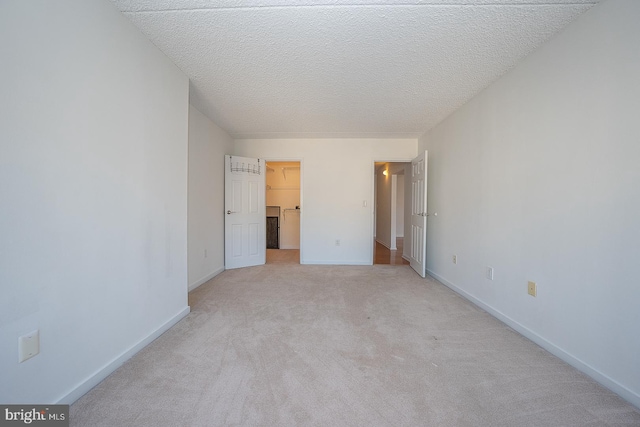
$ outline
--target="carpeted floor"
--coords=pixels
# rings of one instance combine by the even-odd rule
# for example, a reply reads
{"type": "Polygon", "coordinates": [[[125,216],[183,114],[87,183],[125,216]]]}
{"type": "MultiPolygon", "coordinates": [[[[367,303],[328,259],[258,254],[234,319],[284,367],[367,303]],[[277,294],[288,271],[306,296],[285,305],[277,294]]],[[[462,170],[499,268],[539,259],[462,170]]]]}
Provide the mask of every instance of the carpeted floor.
{"type": "Polygon", "coordinates": [[[639,410],[435,281],[418,277],[408,266],[318,266],[268,265],[227,271],[190,293],[192,313],[71,406],[71,426],[440,426],[573,426],[640,425],[639,410]]]}

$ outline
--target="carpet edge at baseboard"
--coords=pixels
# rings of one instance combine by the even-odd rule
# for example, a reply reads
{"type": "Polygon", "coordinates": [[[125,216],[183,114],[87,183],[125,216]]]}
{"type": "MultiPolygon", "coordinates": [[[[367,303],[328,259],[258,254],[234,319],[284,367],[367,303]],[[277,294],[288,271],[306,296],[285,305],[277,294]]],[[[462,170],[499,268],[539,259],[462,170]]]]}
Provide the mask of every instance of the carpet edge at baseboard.
{"type": "Polygon", "coordinates": [[[176,324],[190,313],[190,307],[186,306],[159,327],[137,343],[122,353],[72,389],[72,390],[55,402],[57,404],[72,404],[102,381],[121,366],[128,360],[176,324]]]}
{"type": "Polygon", "coordinates": [[[224,271],[226,267],[222,266],[211,273],[188,285],[188,292],[190,292],[194,290],[200,286],[218,275],[224,271]]]}
{"type": "Polygon", "coordinates": [[[640,408],[640,394],[636,393],[598,370],[549,341],[523,325],[485,303],[431,270],[427,270],[427,274],[444,285],[504,323],[525,337],[543,348],[562,360],[590,377],[603,386],[615,393],[635,406],[640,408]]]}

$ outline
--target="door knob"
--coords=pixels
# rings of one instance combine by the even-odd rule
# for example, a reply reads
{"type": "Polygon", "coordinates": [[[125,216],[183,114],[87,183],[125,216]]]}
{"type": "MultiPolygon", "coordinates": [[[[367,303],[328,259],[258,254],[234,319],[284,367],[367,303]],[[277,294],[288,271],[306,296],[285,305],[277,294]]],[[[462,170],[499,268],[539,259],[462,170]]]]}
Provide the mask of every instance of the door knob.
{"type": "Polygon", "coordinates": [[[228,215],[233,213],[237,213],[235,212],[230,210],[226,210],[228,211],[226,212],[228,215]]]}

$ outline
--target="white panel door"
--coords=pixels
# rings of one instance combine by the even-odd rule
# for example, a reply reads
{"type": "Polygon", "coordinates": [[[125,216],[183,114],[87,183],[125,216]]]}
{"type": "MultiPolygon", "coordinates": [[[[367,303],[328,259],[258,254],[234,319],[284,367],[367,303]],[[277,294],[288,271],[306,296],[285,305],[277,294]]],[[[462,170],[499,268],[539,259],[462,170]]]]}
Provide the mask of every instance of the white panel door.
{"type": "Polygon", "coordinates": [[[242,157],[225,155],[225,268],[230,269],[265,264],[266,250],[265,165],[264,160],[242,157]]]}
{"type": "Polygon", "coordinates": [[[426,244],[427,222],[427,172],[428,154],[426,151],[412,161],[411,170],[412,193],[411,194],[411,236],[410,265],[421,277],[425,277],[426,273],[426,244]]]}

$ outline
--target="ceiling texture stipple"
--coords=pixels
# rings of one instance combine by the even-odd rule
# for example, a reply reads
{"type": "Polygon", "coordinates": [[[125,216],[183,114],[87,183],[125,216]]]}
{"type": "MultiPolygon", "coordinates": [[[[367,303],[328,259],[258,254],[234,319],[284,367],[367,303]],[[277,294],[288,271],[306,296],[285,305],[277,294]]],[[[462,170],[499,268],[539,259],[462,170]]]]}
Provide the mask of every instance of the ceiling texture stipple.
{"type": "Polygon", "coordinates": [[[190,78],[190,100],[192,104],[235,138],[418,137],[441,121],[597,2],[593,0],[426,0],[404,1],[380,0],[245,0],[113,0],[117,7],[190,78]]]}

